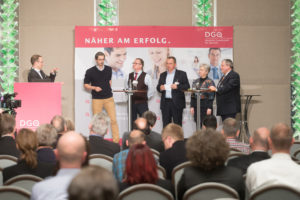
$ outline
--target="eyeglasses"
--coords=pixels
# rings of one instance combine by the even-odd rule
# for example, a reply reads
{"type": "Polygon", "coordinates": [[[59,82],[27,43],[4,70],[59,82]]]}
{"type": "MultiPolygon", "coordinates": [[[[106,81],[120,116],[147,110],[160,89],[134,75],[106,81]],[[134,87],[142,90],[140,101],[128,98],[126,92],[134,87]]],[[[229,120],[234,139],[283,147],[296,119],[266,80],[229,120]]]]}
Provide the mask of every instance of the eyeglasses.
{"type": "Polygon", "coordinates": [[[136,65],[141,65],[141,63],[132,62],[134,63],[131,64],[136,65]]]}

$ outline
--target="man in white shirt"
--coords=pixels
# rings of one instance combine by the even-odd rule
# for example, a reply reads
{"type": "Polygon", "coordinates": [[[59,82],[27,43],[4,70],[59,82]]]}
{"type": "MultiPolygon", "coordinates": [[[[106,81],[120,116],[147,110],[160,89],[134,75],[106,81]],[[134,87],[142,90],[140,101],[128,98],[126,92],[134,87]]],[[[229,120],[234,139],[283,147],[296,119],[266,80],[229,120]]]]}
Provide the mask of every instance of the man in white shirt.
{"type": "Polygon", "coordinates": [[[250,193],[263,186],[275,184],[283,184],[294,188],[300,191],[300,166],[291,159],[290,153],[290,148],[294,141],[293,134],[291,128],[287,125],[283,123],[278,123],[272,127],[270,136],[268,139],[269,146],[272,151],[272,157],[269,159],[255,163],[250,166],[247,171],[246,185],[248,190],[250,193]]]}

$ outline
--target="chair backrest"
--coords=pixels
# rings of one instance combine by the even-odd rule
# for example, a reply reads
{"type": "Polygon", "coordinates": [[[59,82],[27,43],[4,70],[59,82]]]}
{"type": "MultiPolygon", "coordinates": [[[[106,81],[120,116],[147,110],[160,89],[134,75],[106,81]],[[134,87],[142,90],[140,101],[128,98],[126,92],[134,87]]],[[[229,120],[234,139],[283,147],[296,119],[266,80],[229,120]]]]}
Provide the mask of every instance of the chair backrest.
{"type": "Polygon", "coordinates": [[[209,182],[205,183],[199,184],[187,190],[184,195],[183,200],[198,200],[203,199],[208,200],[224,198],[228,198],[239,199],[239,195],[238,194],[235,190],[228,186],[224,184],[212,182],[209,182]]]}
{"type": "Polygon", "coordinates": [[[4,185],[3,184],[3,171],[2,173],[3,169],[1,167],[0,169],[0,186],[4,185]]]}
{"type": "Polygon", "coordinates": [[[10,166],[18,164],[17,163],[18,158],[17,160],[17,158],[9,155],[0,155],[0,167],[3,169],[10,166]]]}
{"type": "Polygon", "coordinates": [[[6,200],[29,200],[31,195],[28,191],[18,187],[12,186],[1,186],[0,189],[0,199],[6,200]]]}
{"type": "Polygon", "coordinates": [[[290,155],[293,156],[296,151],[300,149],[300,140],[298,140],[294,141],[294,142],[290,149],[290,155]]]}
{"type": "Polygon", "coordinates": [[[241,152],[230,152],[225,163],[226,166],[228,162],[228,161],[232,159],[236,158],[240,156],[247,155],[245,153],[241,152]]]}
{"type": "Polygon", "coordinates": [[[38,182],[42,181],[43,179],[37,176],[29,174],[22,174],[24,175],[19,175],[12,178],[11,178],[4,183],[5,186],[14,186],[22,188],[30,192],[32,191],[32,186],[38,182]]]}
{"type": "Polygon", "coordinates": [[[295,158],[297,160],[295,161],[300,161],[300,149],[299,149],[297,150],[296,150],[292,156],[292,158],[295,158]]]}
{"type": "Polygon", "coordinates": [[[160,152],[159,152],[156,150],[152,148],[150,148],[152,152],[155,159],[156,160],[158,161],[159,160],[160,152]]]}
{"type": "Polygon", "coordinates": [[[162,166],[158,165],[157,166],[158,177],[162,179],[166,179],[166,172],[164,168],[162,166]]]}
{"type": "Polygon", "coordinates": [[[91,165],[95,165],[100,166],[110,171],[112,171],[113,159],[112,157],[102,154],[93,154],[89,156],[89,164],[91,165]]]}
{"type": "Polygon", "coordinates": [[[300,192],[292,187],[280,184],[275,184],[277,185],[271,185],[263,187],[262,187],[251,193],[249,200],[263,200],[267,199],[274,200],[284,200],[282,199],[291,200],[299,200],[300,198],[300,192]]]}
{"type": "Polygon", "coordinates": [[[191,166],[191,162],[189,161],[182,163],[175,167],[172,172],[172,181],[173,187],[174,185],[176,200],[177,198],[177,190],[178,192],[177,187],[178,183],[181,178],[182,175],[184,171],[184,168],[188,166],[191,166]]]}
{"type": "Polygon", "coordinates": [[[155,185],[153,184],[136,184],[138,185],[134,185],[126,189],[119,194],[119,200],[142,200],[172,200],[174,199],[171,193],[163,188],[155,185]]]}

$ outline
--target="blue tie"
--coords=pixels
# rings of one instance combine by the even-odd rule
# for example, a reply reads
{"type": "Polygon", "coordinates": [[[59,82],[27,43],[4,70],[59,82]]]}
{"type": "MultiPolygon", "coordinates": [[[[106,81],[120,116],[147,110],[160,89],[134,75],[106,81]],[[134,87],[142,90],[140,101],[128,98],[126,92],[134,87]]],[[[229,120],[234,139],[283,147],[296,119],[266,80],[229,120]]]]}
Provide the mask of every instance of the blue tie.
{"type": "Polygon", "coordinates": [[[213,79],[219,79],[218,70],[218,68],[216,67],[214,67],[212,68],[213,72],[213,79]]]}

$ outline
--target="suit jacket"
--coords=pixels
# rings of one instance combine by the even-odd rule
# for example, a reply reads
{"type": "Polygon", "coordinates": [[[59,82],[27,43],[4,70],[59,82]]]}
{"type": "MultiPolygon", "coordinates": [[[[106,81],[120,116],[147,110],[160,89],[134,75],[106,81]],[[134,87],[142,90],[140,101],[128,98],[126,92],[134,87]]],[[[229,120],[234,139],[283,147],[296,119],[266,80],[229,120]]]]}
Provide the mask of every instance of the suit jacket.
{"type": "MultiPolygon", "coordinates": [[[[164,145],[161,138],[161,134],[157,133],[158,132],[151,131],[150,134],[146,135],[145,140],[148,147],[157,150],[159,152],[163,152],[164,150],[164,145]]],[[[122,142],[122,148],[124,149],[128,149],[128,146],[126,144],[126,140],[128,140],[129,134],[129,132],[125,132],[123,135],[122,142]]]]}
{"type": "MultiPolygon", "coordinates": [[[[172,89],[172,100],[175,105],[178,109],[184,109],[186,106],[185,95],[183,91],[184,90],[186,90],[190,88],[190,85],[187,77],[186,72],[179,70],[176,69],[173,81],[173,83],[178,82],[179,82],[178,88],[176,89],[172,89]]],[[[161,93],[161,96],[160,109],[163,109],[165,106],[165,95],[166,91],[164,90],[162,91],[160,90],[160,86],[166,84],[167,70],[160,75],[159,81],[157,87],[157,91],[161,93]]]]}
{"type": "Polygon", "coordinates": [[[49,147],[50,148],[46,147],[45,148],[41,148],[37,150],[37,153],[38,161],[41,162],[56,164],[56,159],[53,149],[49,147]]]}
{"type": "Polygon", "coordinates": [[[186,154],[185,142],[183,140],[181,141],[176,141],[171,148],[170,148],[165,151],[160,153],[159,161],[161,166],[165,168],[167,177],[167,179],[171,179],[172,177],[172,172],[173,168],[182,163],[187,161],[186,154]]]}
{"type": "Polygon", "coordinates": [[[241,112],[240,88],[240,79],[239,74],[232,70],[225,76],[224,80],[221,79],[217,87],[216,97],[217,107],[217,115],[224,115],[237,113],[241,112]]]}
{"type": "Polygon", "coordinates": [[[15,165],[5,168],[4,167],[3,174],[3,182],[4,182],[16,176],[25,174],[29,174],[38,176],[42,178],[45,178],[52,175],[55,167],[55,165],[47,163],[38,162],[38,163],[37,167],[33,169],[28,166],[24,160],[21,160],[15,165]]]}
{"type": "Polygon", "coordinates": [[[30,71],[29,70],[28,78],[28,82],[54,82],[55,80],[55,78],[56,74],[54,74],[50,73],[50,76],[48,76],[41,70],[40,69],[41,76],[42,74],[43,80],[40,76],[32,67],[30,71]]]}
{"type": "Polygon", "coordinates": [[[200,168],[193,166],[189,166],[184,169],[184,172],[178,184],[178,199],[180,200],[183,196],[186,191],[192,187],[202,183],[211,182],[215,182],[224,184],[234,189],[238,192],[240,199],[243,200],[245,195],[245,186],[243,178],[242,173],[240,170],[235,168],[222,166],[216,169],[209,171],[205,171],[200,169],[200,168]]]}
{"type": "Polygon", "coordinates": [[[266,152],[259,151],[255,151],[248,155],[246,155],[240,156],[236,158],[232,159],[228,161],[227,166],[236,167],[234,168],[238,168],[243,172],[241,173],[246,174],[247,170],[248,167],[253,163],[267,159],[271,158],[270,157],[268,153],[266,152]]]}
{"type": "Polygon", "coordinates": [[[12,138],[14,137],[9,136],[5,136],[0,138],[0,155],[8,155],[13,156],[17,158],[19,158],[20,154],[19,150],[16,147],[16,143],[14,139],[12,138]]]}
{"type": "Polygon", "coordinates": [[[99,136],[96,136],[90,135],[89,138],[90,154],[104,154],[111,157],[114,157],[115,154],[120,152],[120,148],[119,144],[114,143],[110,141],[106,140],[99,136]]]}

